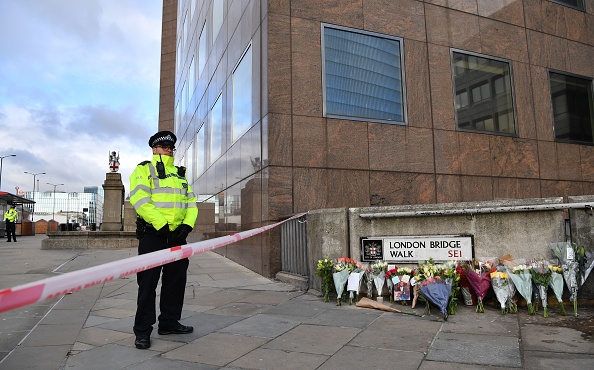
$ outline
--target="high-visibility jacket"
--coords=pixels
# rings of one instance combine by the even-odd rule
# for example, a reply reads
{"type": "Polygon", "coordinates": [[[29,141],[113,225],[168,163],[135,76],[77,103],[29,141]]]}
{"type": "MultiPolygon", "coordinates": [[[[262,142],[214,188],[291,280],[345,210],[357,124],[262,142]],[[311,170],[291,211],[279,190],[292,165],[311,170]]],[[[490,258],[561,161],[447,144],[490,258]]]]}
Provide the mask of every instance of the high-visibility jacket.
{"type": "Polygon", "coordinates": [[[175,230],[182,223],[194,228],[198,213],[195,196],[185,177],[179,176],[177,168],[173,165],[174,158],[169,155],[153,155],[152,161],[139,164],[130,176],[130,187],[131,191],[130,202],[134,207],[138,215],[157,230],[168,224],[171,231],[175,230]],[[156,168],[157,162],[162,160],[164,164],[166,177],[159,180],[156,168]]]}
{"type": "Polygon", "coordinates": [[[16,221],[18,217],[18,212],[14,209],[12,208],[5,212],[4,221],[14,222],[16,221]]]}

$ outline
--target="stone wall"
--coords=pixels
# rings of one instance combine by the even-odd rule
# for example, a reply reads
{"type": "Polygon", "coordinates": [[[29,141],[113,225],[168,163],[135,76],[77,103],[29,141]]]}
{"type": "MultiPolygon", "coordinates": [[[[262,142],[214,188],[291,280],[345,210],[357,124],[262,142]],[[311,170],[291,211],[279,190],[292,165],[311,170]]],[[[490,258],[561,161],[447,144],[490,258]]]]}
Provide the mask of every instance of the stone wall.
{"type": "MultiPolygon", "coordinates": [[[[361,238],[379,236],[421,236],[444,235],[473,235],[474,257],[500,257],[508,253],[514,258],[554,258],[550,249],[550,243],[568,241],[572,241],[585,246],[588,251],[594,253],[594,217],[591,209],[553,209],[558,205],[563,203],[563,198],[546,198],[441,204],[359,208],[327,209],[313,211],[307,214],[307,228],[308,256],[310,269],[309,288],[319,289],[320,280],[315,274],[317,260],[325,257],[332,258],[346,256],[361,262],[361,238]],[[479,209],[515,208],[502,212],[478,213],[479,209]],[[417,212],[416,216],[410,216],[411,212],[417,212]],[[533,205],[540,210],[530,209],[533,205]],[[374,214],[379,218],[368,217],[374,214]],[[393,217],[382,217],[389,214],[393,217]]],[[[580,291],[580,297],[594,298],[594,279],[591,275],[580,291]]],[[[594,196],[569,198],[569,203],[594,202],[594,196]]]]}

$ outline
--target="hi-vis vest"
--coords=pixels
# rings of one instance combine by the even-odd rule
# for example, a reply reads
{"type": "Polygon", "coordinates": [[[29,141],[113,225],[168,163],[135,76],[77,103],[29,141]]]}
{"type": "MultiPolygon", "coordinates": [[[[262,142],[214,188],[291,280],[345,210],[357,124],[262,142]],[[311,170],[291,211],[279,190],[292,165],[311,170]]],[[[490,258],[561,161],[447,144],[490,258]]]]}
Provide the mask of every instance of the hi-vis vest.
{"type": "Polygon", "coordinates": [[[6,211],[4,218],[4,220],[11,222],[15,222],[18,217],[18,212],[14,209],[8,209],[10,210],[6,211]]]}
{"type": "Polygon", "coordinates": [[[198,215],[198,209],[196,205],[196,198],[186,179],[177,174],[177,169],[173,164],[173,157],[162,155],[153,155],[153,161],[139,164],[130,176],[130,186],[131,190],[130,201],[139,216],[158,230],[167,224],[172,231],[183,223],[193,228],[198,215]],[[156,169],[156,163],[162,159],[164,161],[166,177],[159,180],[156,169]]]}

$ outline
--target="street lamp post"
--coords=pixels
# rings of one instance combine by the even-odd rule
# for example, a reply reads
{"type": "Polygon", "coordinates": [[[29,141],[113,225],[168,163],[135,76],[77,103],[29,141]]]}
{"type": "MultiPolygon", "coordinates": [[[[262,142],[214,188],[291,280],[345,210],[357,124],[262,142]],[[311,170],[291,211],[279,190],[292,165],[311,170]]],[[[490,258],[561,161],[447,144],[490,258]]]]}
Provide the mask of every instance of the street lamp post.
{"type": "Polygon", "coordinates": [[[52,220],[56,221],[55,220],[55,191],[57,186],[63,185],[65,184],[53,184],[48,182],[47,184],[54,186],[53,195],[53,213],[52,220]]]}
{"type": "Polygon", "coordinates": [[[0,159],[0,191],[1,189],[1,181],[2,167],[2,163],[4,158],[9,157],[14,157],[17,155],[13,154],[11,155],[1,156],[0,159]]]}
{"type": "Polygon", "coordinates": [[[35,200],[35,180],[37,175],[45,174],[47,173],[32,173],[25,171],[24,173],[33,175],[33,185],[34,183],[32,190],[32,198],[33,202],[32,207],[31,220],[33,223],[34,219],[35,200]]]}

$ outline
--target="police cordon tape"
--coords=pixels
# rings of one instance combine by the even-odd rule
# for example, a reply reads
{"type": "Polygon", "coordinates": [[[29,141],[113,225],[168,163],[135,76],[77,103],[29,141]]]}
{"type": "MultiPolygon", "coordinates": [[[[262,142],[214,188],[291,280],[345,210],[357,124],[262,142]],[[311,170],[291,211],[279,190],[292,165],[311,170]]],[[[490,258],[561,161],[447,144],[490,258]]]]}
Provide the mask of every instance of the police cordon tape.
{"type": "Polygon", "coordinates": [[[234,234],[217,238],[170,248],[146,254],[136,256],[80,270],[67,273],[11,288],[0,290],[0,312],[6,311],[60,296],[140,272],[145,270],[163,265],[222,247],[253,236],[278,226],[287,221],[301,217],[307,213],[300,213],[280,222],[234,234]]]}

